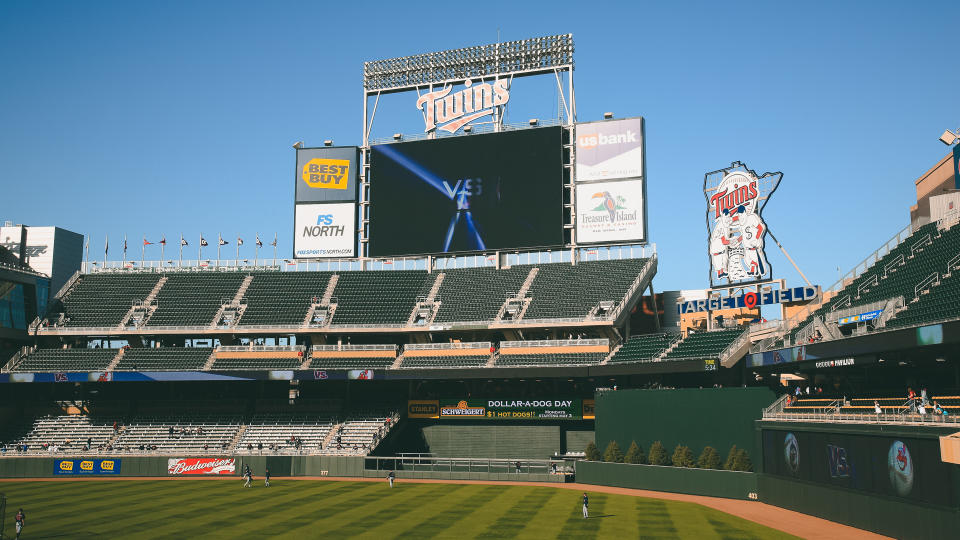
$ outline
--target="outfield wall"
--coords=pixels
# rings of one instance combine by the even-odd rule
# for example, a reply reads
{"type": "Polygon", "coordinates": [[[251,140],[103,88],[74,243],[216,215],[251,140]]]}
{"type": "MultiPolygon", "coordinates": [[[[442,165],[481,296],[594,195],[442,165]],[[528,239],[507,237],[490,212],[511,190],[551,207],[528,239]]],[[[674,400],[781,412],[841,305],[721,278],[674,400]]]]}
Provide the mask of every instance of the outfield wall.
{"type": "Polygon", "coordinates": [[[960,530],[960,466],[941,462],[938,436],[954,432],[955,428],[913,425],[851,424],[813,422],[761,421],[756,423],[758,438],[763,447],[763,459],[754,462],[759,471],[758,484],[761,500],[767,503],[898,538],[953,538],[960,530]]]}
{"type": "Polygon", "coordinates": [[[581,461],[576,463],[576,482],[581,483],[608,486],[739,499],[757,499],[757,474],[749,472],[714,470],[660,466],[581,461]]]}
{"type": "Polygon", "coordinates": [[[746,448],[752,461],[757,461],[760,455],[753,421],[759,419],[763,409],[775,401],[776,395],[768,388],[705,388],[696,389],[642,390],[638,389],[597,392],[595,399],[596,423],[596,443],[601,453],[613,439],[625,454],[632,441],[636,441],[647,452],[654,441],[660,440],[670,456],[677,444],[687,445],[697,457],[705,446],[713,446],[724,460],[733,444],[740,448],[746,448]]]}

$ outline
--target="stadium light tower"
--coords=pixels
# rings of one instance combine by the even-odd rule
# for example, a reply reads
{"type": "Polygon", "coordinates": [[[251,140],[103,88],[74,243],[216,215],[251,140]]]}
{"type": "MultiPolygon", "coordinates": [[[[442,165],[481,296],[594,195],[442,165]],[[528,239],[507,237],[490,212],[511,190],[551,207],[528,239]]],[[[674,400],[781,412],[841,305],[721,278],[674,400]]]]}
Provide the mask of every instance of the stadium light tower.
{"type": "Polygon", "coordinates": [[[955,131],[946,130],[940,137],[940,141],[944,143],[945,145],[950,146],[956,143],[960,138],[960,127],[955,131]]]}

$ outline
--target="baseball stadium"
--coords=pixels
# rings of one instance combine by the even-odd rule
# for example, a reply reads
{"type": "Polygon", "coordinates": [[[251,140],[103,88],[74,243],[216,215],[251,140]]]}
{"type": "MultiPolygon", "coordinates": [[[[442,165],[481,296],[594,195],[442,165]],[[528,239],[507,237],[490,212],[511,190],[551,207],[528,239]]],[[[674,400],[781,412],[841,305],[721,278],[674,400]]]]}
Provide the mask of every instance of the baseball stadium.
{"type": "Polygon", "coordinates": [[[700,238],[658,240],[685,243],[710,287],[670,291],[655,288],[661,255],[649,227],[647,188],[647,126],[642,110],[587,119],[577,116],[573,34],[559,34],[369,61],[362,65],[362,136],[352,141],[297,141],[282,176],[293,219],[293,233],[246,240],[256,256],[239,256],[243,238],[195,234],[148,239],[128,256],[126,236],[91,256],[90,237],[57,226],[5,223],[0,236],[0,538],[848,538],[950,538],[960,525],[960,133],[943,134],[950,153],[914,176],[917,198],[900,202],[911,223],[882,232],[887,242],[853,247],[862,260],[830,286],[811,283],[770,230],[791,216],[763,209],[790,175],[741,156],[703,165],[703,199],[684,202],[701,207],[706,228],[700,238]],[[526,118],[511,92],[530,81],[546,79],[556,118],[526,118]],[[420,131],[394,130],[387,109],[400,101],[424,123],[420,131]]]}

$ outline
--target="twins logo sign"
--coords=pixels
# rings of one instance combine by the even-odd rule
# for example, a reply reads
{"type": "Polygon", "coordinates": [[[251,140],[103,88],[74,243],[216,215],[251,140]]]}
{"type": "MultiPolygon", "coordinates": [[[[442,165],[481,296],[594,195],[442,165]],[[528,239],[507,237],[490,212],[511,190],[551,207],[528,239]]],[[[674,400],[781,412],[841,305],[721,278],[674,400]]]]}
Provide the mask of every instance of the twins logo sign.
{"type": "Polygon", "coordinates": [[[761,280],[771,276],[771,270],[764,251],[764,237],[768,231],[761,214],[764,206],[782,178],[781,172],[767,173],[759,176],[740,162],[734,162],[731,167],[707,173],[704,182],[704,192],[707,204],[706,219],[709,237],[710,275],[711,285],[738,284],[761,280]]]}

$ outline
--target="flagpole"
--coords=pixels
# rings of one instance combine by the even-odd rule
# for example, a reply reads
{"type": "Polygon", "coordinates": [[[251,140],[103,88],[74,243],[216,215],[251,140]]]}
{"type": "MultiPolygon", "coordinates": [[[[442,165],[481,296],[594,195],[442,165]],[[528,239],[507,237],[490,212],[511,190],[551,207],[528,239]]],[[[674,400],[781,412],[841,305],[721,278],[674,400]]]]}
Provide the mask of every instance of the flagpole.
{"type": "Polygon", "coordinates": [[[183,241],[183,236],[181,232],[179,251],[179,258],[178,267],[182,267],[182,261],[183,241]]]}
{"type": "Polygon", "coordinates": [[[89,253],[90,237],[88,234],[86,237],[85,249],[84,266],[85,270],[89,265],[89,253]]]}
{"type": "Polygon", "coordinates": [[[198,260],[197,262],[199,267],[202,257],[203,237],[201,231],[200,240],[198,244],[198,260]]]}
{"type": "Polygon", "coordinates": [[[143,266],[144,262],[145,250],[145,246],[147,242],[147,241],[144,234],[143,239],[141,257],[141,269],[143,266]]]}
{"type": "Polygon", "coordinates": [[[105,245],[104,260],[103,264],[105,269],[107,264],[107,259],[109,244],[109,240],[108,235],[105,235],[105,245]]]}
{"type": "Polygon", "coordinates": [[[218,237],[217,258],[217,266],[219,269],[220,263],[220,254],[222,242],[222,237],[220,233],[218,233],[218,237]]]}
{"type": "Polygon", "coordinates": [[[127,239],[125,234],[124,233],[123,253],[122,262],[125,267],[125,260],[127,248],[127,239]]]}
{"type": "Polygon", "coordinates": [[[162,236],[161,245],[161,268],[163,265],[164,256],[165,250],[165,235],[162,236]]]}
{"type": "Polygon", "coordinates": [[[275,267],[276,266],[277,252],[277,234],[275,231],[275,239],[273,243],[274,251],[274,259],[273,263],[275,267]]]}
{"type": "Polygon", "coordinates": [[[236,265],[239,266],[239,254],[240,240],[239,233],[237,237],[236,254],[236,265]]]}
{"type": "Polygon", "coordinates": [[[259,252],[260,242],[259,235],[260,234],[256,233],[255,250],[255,265],[253,266],[257,266],[258,262],[258,258],[259,252]]]}

